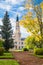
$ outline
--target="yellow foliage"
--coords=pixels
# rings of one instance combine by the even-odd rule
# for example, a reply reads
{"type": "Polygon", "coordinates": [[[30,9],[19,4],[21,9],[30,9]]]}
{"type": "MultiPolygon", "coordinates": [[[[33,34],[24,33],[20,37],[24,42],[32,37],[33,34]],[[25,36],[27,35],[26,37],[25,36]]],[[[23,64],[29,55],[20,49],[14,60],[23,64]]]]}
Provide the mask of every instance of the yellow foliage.
{"type": "Polygon", "coordinates": [[[43,9],[43,1],[41,4],[41,8],[43,9]]]}
{"type": "Polygon", "coordinates": [[[39,29],[39,27],[38,23],[37,18],[33,19],[31,19],[31,16],[30,18],[27,14],[25,17],[24,15],[24,19],[20,21],[20,25],[23,25],[26,29],[27,27],[27,30],[35,34],[38,33],[39,29]]]}
{"type": "Polygon", "coordinates": [[[34,38],[36,38],[36,41],[40,41],[41,37],[42,36],[38,35],[34,38]]]}
{"type": "MultiPolygon", "coordinates": [[[[30,32],[34,35],[35,35],[37,40],[39,41],[40,38],[41,40],[41,38],[38,34],[38,33],[40,30],[39,21],[38,23],[38,18],[34,18],[33,20],[32,16],[32,12],[28,12],[27,15],[23,16],[23,20],[20,21],[20,25],[22,25],[26,28],[28,32],[30,32]]],[[[29,8],[33,6],[29,4],[26,4],[26,8],[27,7],[29,8]]],[[[43,3],[41,3],[41,7],[43,11],[43,3]]],[[[36,7],[37,9],[37,6],[36,7]]],[[[39,13],[38,12],[38,14],[39,14],[39,13]]]]}

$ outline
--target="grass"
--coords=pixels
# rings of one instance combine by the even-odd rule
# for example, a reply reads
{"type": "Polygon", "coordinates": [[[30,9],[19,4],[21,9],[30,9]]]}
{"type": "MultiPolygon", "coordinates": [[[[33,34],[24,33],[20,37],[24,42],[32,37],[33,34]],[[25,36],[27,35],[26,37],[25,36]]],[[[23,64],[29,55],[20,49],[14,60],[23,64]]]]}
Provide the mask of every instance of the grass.
{"type": "Polygon", "coordinates": [[[17,61],[13,60],[0,60],[0,65],[19,65],[17,61]]]}
{"type": "Polygon", "coordinates": [[[24,50],[15,50],[15,52],[22,52],[24,50]]]}
{"type": "Polygon", "coordinates": [[[43,55],[36,55],[37,57],[42,58],[43,58],[43,55]]]}
{"type": "Polygon", "coordinates": [[[43,58],[43,55],[39,55],[33,54],[35,56],[39,58],[43,58]]]}
{"type": "Polygon", "coordinates": [[[13,57],[11,53],[4,53],[3,56],[0,56],[0,59],[5,58],[3,59],[8,59],[9,57],[9,59],[13,58],[13,57]]]}

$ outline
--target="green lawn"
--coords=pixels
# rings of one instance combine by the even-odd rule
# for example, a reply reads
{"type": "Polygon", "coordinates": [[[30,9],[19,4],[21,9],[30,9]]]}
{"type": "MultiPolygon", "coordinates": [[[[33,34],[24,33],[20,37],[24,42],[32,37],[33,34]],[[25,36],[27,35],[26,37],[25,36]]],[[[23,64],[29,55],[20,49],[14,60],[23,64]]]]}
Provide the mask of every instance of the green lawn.
{"type": "Polygon", "coordinates": [[[36,55],[37,57],[42,58],[43,58],[43,55],[36,55]]]}
{"type": "Polygon", "coordinates": [[[15,50],[15,52],[22,52],[24,50],[15,50]]]}
{"type": "Polygon", "coordinates": [[[1,55],[0,58],[13,58],[12,54],[10,53],[4,53],[2,57],[1,55]]]}
{"type": "Polygon", "coordinates": [[[43,55],[39,55],[33,54],[33,56],[35,56],[39,58],[43,58],[43,55]]]}
{"type": "Polygon", "coordinates": [[[0,60],[0,65],[19,65],[17,61],[13,60],[0,60]]]}

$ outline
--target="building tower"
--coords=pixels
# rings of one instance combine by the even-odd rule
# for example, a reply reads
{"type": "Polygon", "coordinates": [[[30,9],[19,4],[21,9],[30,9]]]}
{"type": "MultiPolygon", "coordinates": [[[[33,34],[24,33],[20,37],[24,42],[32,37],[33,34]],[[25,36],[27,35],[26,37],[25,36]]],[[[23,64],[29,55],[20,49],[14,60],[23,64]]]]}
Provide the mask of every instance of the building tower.
{"type": "Polygon", "coordinates": [[[21,34],[20,30],[19,21],[18,15],[17,14],[16,23],[16,30],[15,31],[16,41],[19,41],[21,38],[21,34]]]}
{"type": "Polygon", "coordinates": [[[20,30],[19,21],[18,15],[17,14],[16,23],[15,31],[14,35],[13,40],[14,38],[14,48],[11,50],[22,50],[20,49],[24,48],[25,44],[24,46],[24,38],[21,38],[21,34],[20,30]]]}
{"type": "Polygon", "coordinates": [[[18,14],[16,20],[16,25],[15,36],[14,45],[15,49],[19,49],[21,41],[21,34],[20,30],[19,21],[18,14]]]}

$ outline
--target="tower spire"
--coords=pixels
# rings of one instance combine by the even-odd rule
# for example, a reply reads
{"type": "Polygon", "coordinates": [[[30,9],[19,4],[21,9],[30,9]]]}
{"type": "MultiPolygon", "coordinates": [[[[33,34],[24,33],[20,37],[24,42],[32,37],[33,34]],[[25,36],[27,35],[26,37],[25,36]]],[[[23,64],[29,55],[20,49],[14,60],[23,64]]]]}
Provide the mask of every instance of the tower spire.
{"type": "Polygon", "coordinates": [[[16,33],[15,31],[16,35],[16,39],[20,41],[21,37],[21,35],[19,23],[19,18],[17,14],[16,23],[16,33]]]}
{"type": "Polygon", "coordinates": [[[19,18],[17,14],[16,21],[17,23],[19,20],[19,18]]]}

